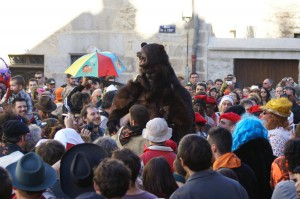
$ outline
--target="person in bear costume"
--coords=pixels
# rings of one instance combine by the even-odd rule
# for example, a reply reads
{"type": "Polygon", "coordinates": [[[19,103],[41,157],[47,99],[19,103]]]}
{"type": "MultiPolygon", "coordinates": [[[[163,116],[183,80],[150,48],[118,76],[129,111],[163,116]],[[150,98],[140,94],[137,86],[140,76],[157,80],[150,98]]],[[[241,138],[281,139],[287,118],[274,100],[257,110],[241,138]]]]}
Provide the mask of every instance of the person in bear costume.
{"type": "Polygon", "coordinates": [[[120,119],[128,113],[131,106],[135,104],[142,104],[148,108],[150,115],[150,119],[157,117],[165,118],[169,125],[173,130],[173,134],[172,139],[178,143],[185,134],[194,133],[193,130],[194,113],[190,94],[186,90],[179,82],[171,65],[167,54],[163,45],[153,43],[151,44],[143,45],[141,51],[136,54],[139,59],[139,71],[140,73],[135,80],[131,80],[123,87],[119,91],[115,97],[113,103],[113,110],[109,117],[108,124],[108,130],[110,134],[116,133],[119,127],[120,119]]]}

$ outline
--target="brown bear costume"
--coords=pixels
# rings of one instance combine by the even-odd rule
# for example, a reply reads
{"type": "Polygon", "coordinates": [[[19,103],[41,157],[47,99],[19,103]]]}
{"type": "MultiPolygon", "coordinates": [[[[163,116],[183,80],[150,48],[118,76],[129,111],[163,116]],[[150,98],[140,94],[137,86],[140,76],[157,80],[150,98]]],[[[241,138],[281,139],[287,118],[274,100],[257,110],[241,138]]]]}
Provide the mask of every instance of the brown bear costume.
{"type": "Polygon", "coordinates": [[[119,127],[120,118],[121,118],[128,113],[131,106],[135,104],[142,104],[148,108],[150,115],[150,119],[157,117],[161,117],[165,118],[169,125],[173,130],[173,135],[172,139],[178,142],[185,135],[193,132],[194,111],[193,110],[191,97],[184,87],[182,87],[175,74],[163,45],[157,44],[149,44],[143,46],[140,52],[136,53],[139,59],[140,74],[135,80],[131,80],[123,87],[119,91],[115,97],[113,103],[113,110],[109,117],[108,124],[108,131],[112,133],[116,132],[119,127]]]}

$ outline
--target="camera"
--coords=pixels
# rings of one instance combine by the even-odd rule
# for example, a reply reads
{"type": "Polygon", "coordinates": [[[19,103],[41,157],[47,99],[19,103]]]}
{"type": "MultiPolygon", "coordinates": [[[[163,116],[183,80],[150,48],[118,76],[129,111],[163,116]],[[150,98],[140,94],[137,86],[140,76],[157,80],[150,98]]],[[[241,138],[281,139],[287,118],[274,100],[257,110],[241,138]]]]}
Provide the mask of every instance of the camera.
{"type": "Polygon", "coordinates": [[[227,86],[228,85],[232,85],[232,81],[226,81],[227,86]]]}
{"type": "Polygon", "coordinates": [[[86,129],[90,131],[91,132],[93,132],[94,126],[94,124],[92,123],[90,123],[85,126],[87,127],[83,127],[86,129]]]}

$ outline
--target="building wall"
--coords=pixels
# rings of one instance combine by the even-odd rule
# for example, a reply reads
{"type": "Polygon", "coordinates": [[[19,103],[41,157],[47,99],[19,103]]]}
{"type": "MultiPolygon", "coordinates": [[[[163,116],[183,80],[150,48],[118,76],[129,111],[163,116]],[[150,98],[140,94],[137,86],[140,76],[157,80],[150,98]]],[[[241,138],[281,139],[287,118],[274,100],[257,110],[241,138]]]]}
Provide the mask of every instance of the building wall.
{"type": "MultiPolygon", "coordinates": [[[[293,33],[300,32],[299,0],[284,1],[280,0],[255,0],[246,2],[237,0],[222,1],[216,0],[153,0],[149,1],[133,0],[95,0],[83,1],[57,0],[47,1],[29,0],[25,1],[11,0],[5,0],[1,3],[2,7],[0,14],[1,47],[0,54],[7,62],[9,54],[40,54],[45,56],[44,69],[46,76],[56,78],[58,84],[63,84],[65,76],[64,72],[70,64],[70,54],[75,53],[85,54],[97,49],[116,53],[127,67],[127,71],[120,76],[119,81],[124,83],[138,74],[138,64],[135,52],[139,51],[141,42],[160,43],[164,45],[175,71],[178,75],[186,76],[187,40],[187,30],[189,34],[188,47],[189,52],[188,59],[188,67],[192,68],[192,54],[196,56],[193,62],[195,69],[200,75],[201,80],[213,79],[222,77],[224,73],[230,73],[233,69],[233,60],[235,56],[242,57],[272,57],[281,56],[281,49],[287,44],[281,43],[276,48],[277,54],[262,42],[257,42],[257,48],[265,50],[247,50],[252,41],[245,42],[238,39],[233,40],[227,39],[233,37],[231,30],[236,30],[236,38],[247,38],[251,37],[263,39],[285,37],[293,37],[293,33]],[[176,25],[176,33],[158,33],[159,25],[176,25]],[[188,23],[182,20],[183,11],[188,14],[192,11],[194,19],[188,23]],[[239,50],[231,51],[233,43],[239,46],[239,50]],[[214,40],[217,38],[227,38],[223,40],[214,40]],[[219,44],[223,45],[220,50],[219,44]]],[[[286,51],[283,53],[298,56],[298,50],[286,51]]],[[[268,43],[277,43],[276,38],[268,43]]],[[[286,42],[294,43],[294,39],[286,42]]]]}
{"type": "Polygon", "coordinates": [[[289,0],[285,1],[279,0],[253,0],[249,1],[231,0],[224,1],[214,0],[198,0],[196,4],[199,16],[205,19],[207,23],[212,24],[212,27],[215,37],[220,38],[233,38],[233,33],[229,31],[236,31],[236,38],[293,38],[294,34],[292,33],[300,33],[300,0],[289,0]]]}
{"type": "MultiPolygon", "coordinates": [[[[220,78],[224,78],[228,73],[233,73],[234,65],[234,59],[271,59],[294,60],[300,60],[300,39],[225,39],[211,38],[208,47],[208,61],[207,66],[208,76],[212,79],[220,78]]],[[[252,73],[251,68],[249,68],[249,72],[252,73]]],[[[298,81],[300,78],[298,73],[298,75],[298,81]]],[[[252,74],[255,75],[255,73],[252,74]]]]}
{"type": "Polygon", "coordinates": [[[166,0],[162,1],[156,0],[151,1],[125,0],[102,0],[76,1],[42,1],[30,0],[25,2],[21,2],[16,6],[17,1],[10,1],[6,0],[4,12],[0,12],[0,19],[7,30],[0,39],[1,46],[0,55],[8,61],[8,54],[41,54],[45,56],[44,69],[46,77],[53,77],[57,79],[58,84],[63,83],[65,75],[63,73],[70,64],[70,54],[75,53],[85,54],[98,49],[102,51],[110,51],[116,53],[124,63],[127,69],[125,73],[120,76],[119,81],[124,82],[131,78],[135,77],[138,72],[138,64],[136,56],[136,52],[140,50],[140,42],[157,43],[165,44],[165,48],[169,55],[171,63],[178,75],[185,75],[186,55],[186,34],[185,23],[182,19],[182,6],[183,1],[177,0],[166,0]],[[158,33],[159,25],[176,25],[176,33],[170,34],[162,33],[158,33]],[[5,17],[9,21],[3,21],[5,17]],[[11,12],[11,10],[16,10],[16,12],[11,12]]]}

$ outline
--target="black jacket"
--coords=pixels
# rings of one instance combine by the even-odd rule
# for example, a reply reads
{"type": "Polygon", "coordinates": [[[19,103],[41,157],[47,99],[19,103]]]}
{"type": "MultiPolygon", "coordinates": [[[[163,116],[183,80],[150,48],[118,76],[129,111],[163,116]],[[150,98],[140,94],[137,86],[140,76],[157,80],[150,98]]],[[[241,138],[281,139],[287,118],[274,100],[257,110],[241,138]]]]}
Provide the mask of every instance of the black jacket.
{"type": "Polygon", "coordinates": [[[271,165],[275,157],[273,154],[273,152],[270,144],[269,141],[263,138],[258,138],[253,140],[252,140],[242,145],[236,150],[234,152],[241,160],[243,162],[250,166],[253,171],[255,174],[257,180],[258,190],[258,198],[263,199],[270,199],[272,194],[272,192],[269,181],[270,181],[270,177],[271,165]]]}
{"type": "Polygon", "coordinates": [[[253,171],[247,164],[243,163],[242,163],[240,167],[236,168],[232,168],[232,169],[236,174],[240,183],[246,190],[250,199],[257,199],[258,197],[258,191],[257,180],[254,172],[253,171]]]}

